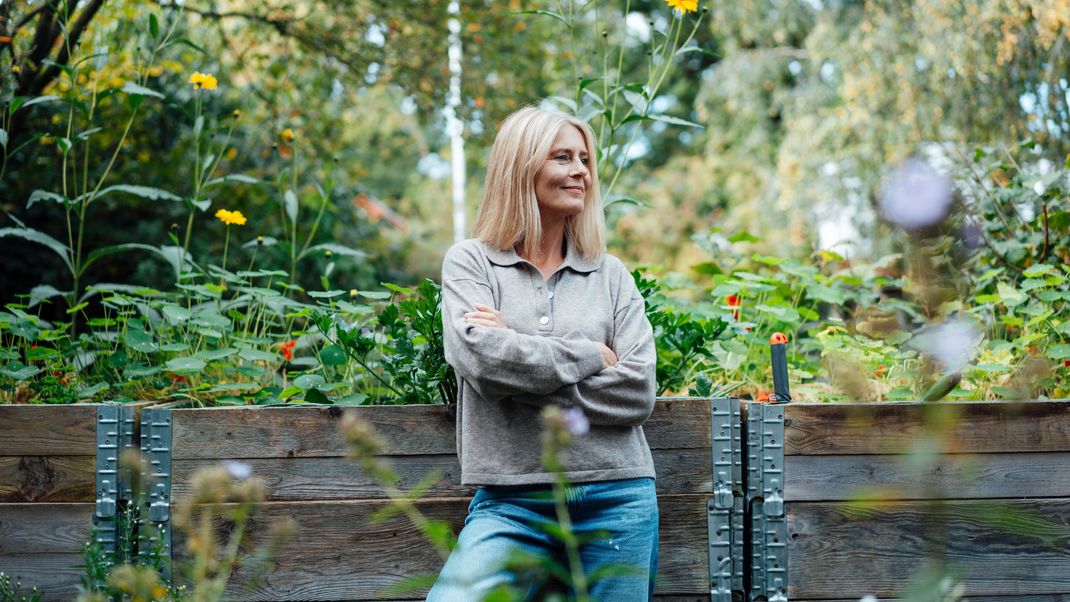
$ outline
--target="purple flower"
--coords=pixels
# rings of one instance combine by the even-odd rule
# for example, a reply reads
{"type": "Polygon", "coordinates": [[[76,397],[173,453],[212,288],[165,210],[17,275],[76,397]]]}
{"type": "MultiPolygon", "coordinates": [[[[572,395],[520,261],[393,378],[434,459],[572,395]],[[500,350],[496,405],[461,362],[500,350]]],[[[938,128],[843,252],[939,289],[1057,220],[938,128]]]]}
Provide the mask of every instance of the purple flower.
{"type": "Polygon", "coordinates": [[[952,181],[948,176],[940,174],[923,161],[916,159],[909,159],[896,169],[889,177],[880,193],[879,202],[881,212],[887,220],[907,230],[916,230],[935,225],[944,220],[948,214],[952,200],[952,181]]]}
{"type": "Polygon", "coordinates": [[[223,462],[231,478],[235,480],[244,480],[250,477],[252,473],[252,467],[248,464],[241,462],[230,460],[223,462]]]}
{"type": "Polygon", "coordinates": [[[935,326],[926,328],[914,336],[909,345],[936,360],[947,373],[960,372],[974,357],[983,335],[973,322],[955,318],[935,326]]]}
{"type": "Polygon", "coordinates": [[[588,419],[581,408],[577,407],[570,407],[562,410],[562,417],[569,433],[574,436],[580,436],[589,432],[590,424],[588,419]]]}

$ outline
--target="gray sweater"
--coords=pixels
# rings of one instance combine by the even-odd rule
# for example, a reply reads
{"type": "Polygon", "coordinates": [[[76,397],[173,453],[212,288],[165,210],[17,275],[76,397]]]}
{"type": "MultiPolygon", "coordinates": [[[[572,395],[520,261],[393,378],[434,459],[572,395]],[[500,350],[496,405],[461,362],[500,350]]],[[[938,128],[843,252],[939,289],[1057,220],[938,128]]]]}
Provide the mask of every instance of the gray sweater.
{"type": "Polygon", "coordinates": [[[546,281],[535,266],[520,258],[514,251],[499,251],[473,239],[454,244],[445,255],[442,271],[442,307],[446,361],[456,369],[458,380],[457,445],[464,485],[516,485],[554,482],[554,476],[541,466],[540,409],[548,404],[582,407],[591,424],[590,432],[575,439],[563,456],[567,479],[573,483],[656,476],[642,426],[654,408],[656,355],[651,327],[644,312],[644,303],[627,269],[618,258],[608,254],[597,260],[585,259],[569,244],[563,264],[546,281]],[[475,327],[463,319],[479,303],[499,309],[510,329],[475,327]],[[604,369],[601,354],[593,341],[601,341],[618,355],[618,364],[604,369]]]}

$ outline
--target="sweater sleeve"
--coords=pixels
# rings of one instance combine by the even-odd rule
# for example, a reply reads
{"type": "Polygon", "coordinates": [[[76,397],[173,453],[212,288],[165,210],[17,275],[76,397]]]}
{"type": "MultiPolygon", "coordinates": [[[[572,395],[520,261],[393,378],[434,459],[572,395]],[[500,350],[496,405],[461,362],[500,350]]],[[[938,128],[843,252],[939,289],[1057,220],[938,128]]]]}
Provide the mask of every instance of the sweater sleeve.
{"type": "Polygon", "coordinates": [[[640,426],[648,419],[654,408],[656,392],[656,352],[652,328],[646,316],[644,300],[626,270],[621,281],[621,299],[615,312],[615,333],[612,350],[618,355],[618,363],[576,383],[567,385],[548,395],[514,395],[513,400],[539,406],[550,404],[581,407],[592,424],[607,426],[640,426]]]}
{"type": "Polygon", "coordinates": [[[580,381],[602,370],[603,364],[601,353],[596,345],[578,332],[571,332],[562,337],[527,335],[508,329],[478,327],[465,322],[464,313],[474,310],[475,304],[494,305],[490,284],[478,250],[470,243],[462,243],[451,248],[445,256],[442,271],[442,306],[444,349],[446,360],[485,400],[496,401],[511,395],[522,394],[543,395],[580,381]]]}

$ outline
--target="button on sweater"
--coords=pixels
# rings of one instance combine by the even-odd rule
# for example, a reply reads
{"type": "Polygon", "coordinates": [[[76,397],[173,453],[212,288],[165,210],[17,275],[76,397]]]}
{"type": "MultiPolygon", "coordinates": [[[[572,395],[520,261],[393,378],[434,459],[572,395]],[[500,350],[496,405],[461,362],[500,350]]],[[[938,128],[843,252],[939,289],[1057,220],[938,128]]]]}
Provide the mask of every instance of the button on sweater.
{"type": "Polygon", "coordinates": [[[582,408],[591,424],[589,433],[575,438],[563,455],[566,477],[573,483],[656,476],[642,426],[654,409],[656,356],[651,326],[646,318],[643,300],[628,271],[619,259],[607,253],[597,259],[584,258],[569,244],[563,264],[548,279],[515,252],[494,249],[475,239],[453,244],[444,257],[442,272],[442,307],[445,355],[458,377],[457,446],[464,485],[514,485],[552,483],[556,478],[541,465],[540,409],[549,404],[582,408]],[[474,311],[477,303],[499,309],[509,329],[478,327],[465,321],[464,314],[474,311]],[[619,363],[606,369],[595,341],[603,342],[617,354],[619,363]]]}

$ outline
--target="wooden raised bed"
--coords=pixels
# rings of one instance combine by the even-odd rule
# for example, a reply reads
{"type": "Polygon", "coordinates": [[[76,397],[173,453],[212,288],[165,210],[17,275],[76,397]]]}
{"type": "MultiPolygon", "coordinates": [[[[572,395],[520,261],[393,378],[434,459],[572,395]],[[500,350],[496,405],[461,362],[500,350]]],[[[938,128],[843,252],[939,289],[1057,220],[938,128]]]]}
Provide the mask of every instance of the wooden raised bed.
{"type": "Polygon", "coordinates": [[[872,594],[882,598],[899,594],[918,572],[941,562],[957,572],[968,597],[1032,600],[1070,600],[1070,401],[1059,401],[841,404],[793,403],[785,405],[785,495],[789,537],[789,599],[840,599],[872,594]]]}
{"type": "MultiPolygon", "coordinates": [[[[22,593],[35,585],[46,600],[70,600],[76,597],[82,574],[83,547],[89,540],[97,498],[97,433],[99,412],[106,404],[74,404],[70,405],[0,405],[0,570],[23,583],[22,593]]],[[[126,405],[134,410],[134,421],[130,441],[136,445],[136,419],[138,411],[150,402],[126,405]]],[[[109,444],[118,443],[109,437],[109,444]]]]}
{"type": "MultiPolygon", "coordinates": [[[[1070,401],[1011,402],[784,404],[784,493],[788,540],[788,599],[827,600],[897,596],[919,571],[940,561],[957,571],[971,599],[1070,600],[1070,401]]],[[[373,425],[386,444],[383,454],[401,475],[400,487],[406,490],[434,469],[443,476],[420,504],[427,515],[461,526],[472,490],[459,485],[453,425],[442,406],[339,407],[171,409],[171,502],[189,496],[191,474],[226,459],[241,460],[268,484],[268,498],[251,528],[255,545],[267,539],[267,524],[285,516],[296,521],[296,534],[279,552],[275,568],[252,589],[242,588],[246,575],[238,573],[227,598],[238,600],[381,600],[384,588],[417,574],[436,574],[442,560],[403,517],[373,525],[367,518],[387,502],[381,488],[350,459],[337,427],[344,412],[356,412],[373,425]]],[[[87,540],[94,507],[95,423],[91,406],[7,407],[0,408],[0,569],[44,589],[47,600],[71,599],[78,581],[81,545],[87,540]]],[[[661,527],[661,554],[657,594],[663,600],[709,600],[707,502],[711,496],[710,401],[702,399],[662,399],[645,429],[657,465],[661,527]]],[[[175,559],[182,558],[183,534],[173,533],[175,559]]]]}
{"type": "MultiPolygon", "coordinates": [[[[248,576],[238,572],[227,595],[237,600],[380,600],[385,587],[419,574],[437,574],[443,562],[428,542],[402,517],[372,525],[367,518],[387,503],[383,490],[346,456],[346,446],[337,429],[343,410],[320,408],[237,408],[173,410],[172,502],[188,496],[192,472],[225,459],[245,461],[268,485],[268,496],[251,531],[257,543],[264,543],[267,523],[287,516],[297,521],[294,537],[279,551],[276,567],[251,590],[240,587],[248,576]]],[[[706,507],[711,490],[709,401],[702,399],[662,399],[645,429],[655,460],[661,518],[658,594],[708,594],[706,507]]],[[[347,409],[371,423],[386,444],[385,455],[402,476],[401,489],[409,488],[434,469],[443,476],[419,505],[429,517],[447,519],[459,532],[474,488],[459,486],[459,467],[455,451],[455,428],[442,406],[383,406],[347,409]]],[[[173,532],[175,559],[182,557],[182,533],[173,532]]],[[[416,591],[406,598],[422,598],[424,591],[416,591]]]]}

